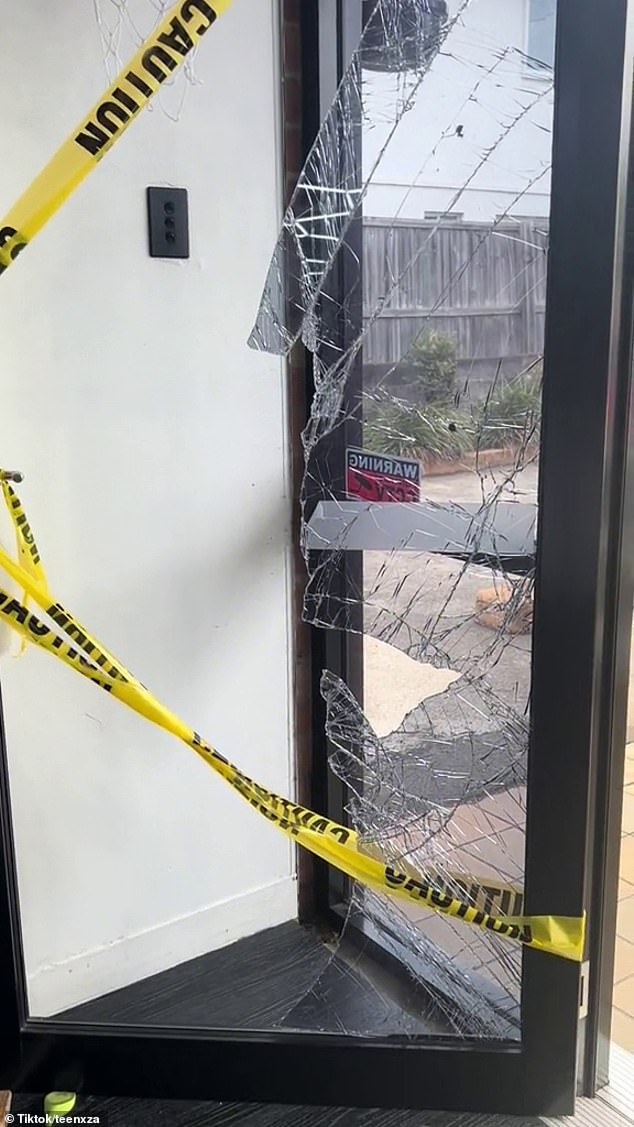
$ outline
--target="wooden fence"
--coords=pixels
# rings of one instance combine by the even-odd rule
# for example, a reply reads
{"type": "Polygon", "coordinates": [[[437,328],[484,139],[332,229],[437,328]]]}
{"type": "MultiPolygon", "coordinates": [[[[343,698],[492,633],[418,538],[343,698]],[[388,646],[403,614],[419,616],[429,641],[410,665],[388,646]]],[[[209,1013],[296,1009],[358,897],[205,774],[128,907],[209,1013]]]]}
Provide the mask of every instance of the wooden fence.
{"type": "Polygon", "coordinates": [[[495,225],[457,221],[425,222],[364,220],[364,318],[367,330],[364,349],[364,367],[381,372],[405,358],[412,344],[421,333],[432,328],[455,339],[460,370],[488,382],[500,365],[511,374],[543,351],[548,233],[548,221],[540,219],[505,220],[495,225]],[[387,300],[376,317],[376,312],[387,293],[387,300]]]}

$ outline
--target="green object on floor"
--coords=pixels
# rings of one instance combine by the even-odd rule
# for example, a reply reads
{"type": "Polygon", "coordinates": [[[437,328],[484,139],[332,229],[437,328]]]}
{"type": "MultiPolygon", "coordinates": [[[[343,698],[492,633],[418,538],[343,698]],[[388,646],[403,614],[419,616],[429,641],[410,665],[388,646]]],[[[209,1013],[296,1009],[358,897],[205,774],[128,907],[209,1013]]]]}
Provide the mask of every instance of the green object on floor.
{"type": "Polygon", "coordinates": [[[45,1115],[54,1121],[57,1117],[68,1115],[73,1111],[76,1105],[77,1098],[76,1093],[64,1092],[53,1092],[46,1095],[44,1101],[44,1109],[45,1115]]]}

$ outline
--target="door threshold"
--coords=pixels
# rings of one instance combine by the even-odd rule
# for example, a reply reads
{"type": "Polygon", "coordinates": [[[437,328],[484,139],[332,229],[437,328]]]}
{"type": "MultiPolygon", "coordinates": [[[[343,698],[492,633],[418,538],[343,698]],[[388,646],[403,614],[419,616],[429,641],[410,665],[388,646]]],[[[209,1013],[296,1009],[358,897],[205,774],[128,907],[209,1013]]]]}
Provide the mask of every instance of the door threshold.
{"type": "Polygon", "coordinates": [[[575,1116],[566,1118],[544,1118],[538,1121],[550,1127],[600,1127],[625,1127],[631,1123],[631,1118],[616,1110],[610,1105],[597,1098],[591,1099],[586,1097],[578,1099],[575,1116]]]}
{"type": "Polygon", "coordinates": [[[566,1124],[579,1124],[579,1127],[623,1127],[634,1122],[634,1055],[612,1042],[610,1052],[610,1079],[608,1085],[600,1090],[594,1099],[578,1098],[575,1116],[569,1119],[560,1119],[544,1118],[542,1122],[553,1127],[561,1127],[566,1124]]]}
{"type": "Polygon", "coordinates": [[[634,1055],[612,1041],[610,1051],[609,1084],[598,1092],[596,1098],[617,1112],[629,1122],[634,1122],[634,1055]]]}

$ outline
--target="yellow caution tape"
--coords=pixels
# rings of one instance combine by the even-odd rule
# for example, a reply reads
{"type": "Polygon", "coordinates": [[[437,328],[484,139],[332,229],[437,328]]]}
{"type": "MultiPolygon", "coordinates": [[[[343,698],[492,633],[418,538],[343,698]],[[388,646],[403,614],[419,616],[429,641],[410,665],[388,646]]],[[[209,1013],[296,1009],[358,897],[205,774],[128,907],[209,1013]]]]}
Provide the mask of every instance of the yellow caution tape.
{"type": "MultiPolygon", "coordinates": [[[[7,479],[0,474],[0,486],[3,492],[5,502],[10,513],[16,530],[16,543],[18,559],[21,564],[43,588],[46,588],[46,580],[28,523],[18,500],[12,492],[7,479]],[[15,510],[20,510],[18,515],[15,510]]],[[[23,606],[27,609],[29,602],[28,594],[24,592],[23,599],[23,606]]],[[[23,638],[20,652],[20,656],[25,652],[27,643],[23,638]]]]}
{"type": "Polygon", "coordinates": [[[229,7],[233,0],[179,0],[97,104],[58,151],[0,224],[0,274],[6,270],[102,159],[132,122],[160,89],[162,84],[180,67],[213,24],[229,7]]]}
{"type": "Polygon", "coordinates": [[[0,588],[0,617],[26,641],[37,645],[94,683],[145,718],[179,738],[260,813],[298,843],[350,877],[375,890],[429,908],[533,948],[576,961],[582,960],[586,918],[521,915],[522,893],[490,880],[466,876],[415,873],[408,865],[396,868],[370,853],[354,831],[264,788],[239,770],[176,715],[165,707],[51,595],[33,533],[15,490],[0,471],[3,493],[17,535],[19,563],[0,547],[0,565],[62,633],[40,620],[18,599],[0,588]]]}

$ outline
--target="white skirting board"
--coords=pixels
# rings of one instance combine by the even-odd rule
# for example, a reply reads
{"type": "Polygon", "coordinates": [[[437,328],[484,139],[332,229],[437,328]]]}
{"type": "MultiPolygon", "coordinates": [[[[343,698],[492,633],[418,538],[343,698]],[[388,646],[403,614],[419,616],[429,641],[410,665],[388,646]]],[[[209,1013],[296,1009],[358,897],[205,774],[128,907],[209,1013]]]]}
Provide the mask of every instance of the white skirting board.
{"type": "Polygon", "coordinates": [[[41,967],[28,978],[29,1010],[31,1017],[49,1017],[74,1006],[135,983],[194,958],[295,918],[297,914],[297,886],[294,877],[285,877],[273,883],[208,907],[187,916],[171,920],[141,933],[123,937],[100,948],[75,955],[62,963],[41,967]]]}

